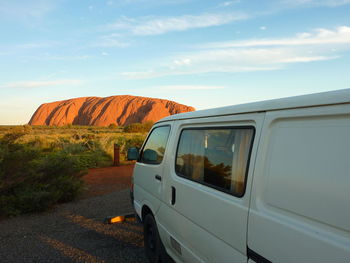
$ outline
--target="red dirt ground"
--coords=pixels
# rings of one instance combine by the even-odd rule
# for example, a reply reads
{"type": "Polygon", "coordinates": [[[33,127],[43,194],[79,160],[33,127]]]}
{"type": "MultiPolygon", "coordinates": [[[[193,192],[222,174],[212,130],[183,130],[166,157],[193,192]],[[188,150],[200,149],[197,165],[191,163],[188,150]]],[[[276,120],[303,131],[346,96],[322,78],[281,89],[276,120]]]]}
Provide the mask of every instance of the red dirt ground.
{"type": "Polygon", "coordinates": [[[129,188],[131,184],[131,178],[134,165],[122,165],[124,166],[113,167],[109,167],[90,169],[87,175],[83,176],[82,180],[83,179],[87,187],[87,189],[81,198],[85,198],[92,197],[109,193],[115,191],[129,188]]]}

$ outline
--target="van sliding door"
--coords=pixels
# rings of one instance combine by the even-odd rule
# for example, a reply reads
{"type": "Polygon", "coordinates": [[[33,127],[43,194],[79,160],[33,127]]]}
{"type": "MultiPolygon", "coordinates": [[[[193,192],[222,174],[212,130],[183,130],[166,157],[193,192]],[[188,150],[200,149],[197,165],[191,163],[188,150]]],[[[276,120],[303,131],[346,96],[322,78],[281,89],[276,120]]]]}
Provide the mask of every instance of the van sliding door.
{"type": "Polygon", "coordinates": [[[165,184],[164,193],[164,199],[165,205],[160,208],[157,218],[164,229],[160,230],[164,240],[178,259],[187,262],[247,262],[246,251],[246,235],[251,179],[254,164],[256,148],[259,139],[264,113],[210,118],[176,122],[174,129],[176,133],[171,144],[173,153],[169,168],[170,174],[165,184]]]}

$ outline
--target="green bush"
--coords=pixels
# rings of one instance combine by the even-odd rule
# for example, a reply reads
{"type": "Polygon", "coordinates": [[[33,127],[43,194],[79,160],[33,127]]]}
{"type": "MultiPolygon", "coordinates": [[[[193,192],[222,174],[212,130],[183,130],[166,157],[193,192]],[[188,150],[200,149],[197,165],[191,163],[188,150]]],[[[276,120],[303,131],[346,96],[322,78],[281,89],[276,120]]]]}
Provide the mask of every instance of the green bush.
{"type": "Polygon", "coordinates": [[[69,201],[75,198],[81,191],[83,184],[82,180],[80,179],[87,167],[80,162],[79,156],[66,153],[64,150],[46,153],[41,149],[30,144],[20,144],[15,141],[20,138],[19,134],[16,135],[12,134],[4,136],[0,141],[0,215],[12,216],[35,211],[44,211],[56,203],[69,201]]]}
{"type": "Polygon", "coordinates": [[[115,138],[114,141],[118,146],[119,144],[120,150],[121,160],[124,161],[126,160],[127,150],[132,147],[136,147],[141,148],[142,145],[144,141],[145,137],[144,135],[134,135],[131,137],[125,137],[127,136],[119,137],[115,138]]]}
{"type": "Polygon", "coordinates": [[[124,132],[131,133],[142,133],[149,132],[149,131],[152,127],[154,123],[151,121],[147,121],[149,122],[141,123],[133,123],[124,127],[124,132]]]}

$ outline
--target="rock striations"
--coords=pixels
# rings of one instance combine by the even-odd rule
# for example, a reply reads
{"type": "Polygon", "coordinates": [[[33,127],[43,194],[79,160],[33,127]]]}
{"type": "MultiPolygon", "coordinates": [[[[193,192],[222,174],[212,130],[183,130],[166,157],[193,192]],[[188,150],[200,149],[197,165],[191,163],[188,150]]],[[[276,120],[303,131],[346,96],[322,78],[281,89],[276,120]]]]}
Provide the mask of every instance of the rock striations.
{"type": "Polygon", "coordinates": [[[148,121],[156,121],[166,116],[195,110],[195,108],[167,100],[143,97],[125,95],[123,96],[113,96],[104,98],[96,97],[88,97],[78,98],[55,102],[42,104],[36,111],[29,122],[30,125],[52,125],[61,126],[69,124],[80,125],[107,126],[111,124],[126,125],[133,123],[142,123],[148,121]]]}

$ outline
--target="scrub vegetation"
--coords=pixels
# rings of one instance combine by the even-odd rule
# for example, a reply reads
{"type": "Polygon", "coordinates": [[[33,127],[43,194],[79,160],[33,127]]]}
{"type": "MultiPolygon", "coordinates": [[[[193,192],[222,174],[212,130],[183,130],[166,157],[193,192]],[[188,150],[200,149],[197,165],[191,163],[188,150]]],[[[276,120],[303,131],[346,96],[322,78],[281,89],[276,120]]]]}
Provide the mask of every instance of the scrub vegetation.
{"type": "Polygon", "coordinates": [[[38,126],[0,126],[0,216],[12,216],[35,211],[44,211],[58,203],[70,201],[77,197],[82,191],[84,187],[81,177],[86,173],[88,168],[104,167],[112,165],[114,144],[118,144],[120,148],[120,159],[122,163],[126,163],[126,150],[132,146],[140,147],[150,126],[149,124],[137,124],[138,130],[131,130],[126,127],[111,126],[107,127],[75,126],[69,125],[62,127],[38,126]]]}

